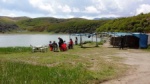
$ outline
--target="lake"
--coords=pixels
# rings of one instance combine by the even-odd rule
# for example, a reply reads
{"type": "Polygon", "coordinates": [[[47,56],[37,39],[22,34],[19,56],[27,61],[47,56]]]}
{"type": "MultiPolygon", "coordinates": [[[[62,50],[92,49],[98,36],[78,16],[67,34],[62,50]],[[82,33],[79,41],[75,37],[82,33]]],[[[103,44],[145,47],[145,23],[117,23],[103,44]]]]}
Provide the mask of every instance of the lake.
{"type": "MultiPolygon", "coordinates": [[[[22,46],[29,47],[31,45],[36,45],[34,46],[39,45],[48,45],[49,43],[49,41],[54,41],[58,42],[58,37],[60,37],[67,42],[69,42],[69,38],[70,38],[74,39],[72,40],[75,41],[75,37],[78,37],[78,44],[80,41],[80,36],[73,35],[63,34],[0,34],[0,47],[9,47],[22,46]]],[[[82,36],[82,40],[85,41],[96,41],[96,38],[95,37],[91,38],[93,37],[88,38],[88,36],[82,36]]],[[[100,41],[100,38],[98,38],[98,41],[100,41]]]]}

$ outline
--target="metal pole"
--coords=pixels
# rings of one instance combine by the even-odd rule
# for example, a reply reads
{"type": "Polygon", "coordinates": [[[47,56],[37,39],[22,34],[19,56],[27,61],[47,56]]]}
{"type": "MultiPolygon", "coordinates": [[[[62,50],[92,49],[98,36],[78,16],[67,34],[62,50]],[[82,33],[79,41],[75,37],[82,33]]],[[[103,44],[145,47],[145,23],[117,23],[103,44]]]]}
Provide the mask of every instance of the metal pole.
{"type": "Polygon", "coordinates": [[[97,36],[97,32],[96,35],[96,47],[98,47],[97,36]]]}
{"type": "Polygon", "coordinates": [[[80,43],[81,49],[83,47],[82,44],[82,37],[80,33],[80,43]]]}
{"type": "Polygon", "coordinates": [[[93,34],[91,34],[92,36],[92,43],[93,41],[93,34]]]}

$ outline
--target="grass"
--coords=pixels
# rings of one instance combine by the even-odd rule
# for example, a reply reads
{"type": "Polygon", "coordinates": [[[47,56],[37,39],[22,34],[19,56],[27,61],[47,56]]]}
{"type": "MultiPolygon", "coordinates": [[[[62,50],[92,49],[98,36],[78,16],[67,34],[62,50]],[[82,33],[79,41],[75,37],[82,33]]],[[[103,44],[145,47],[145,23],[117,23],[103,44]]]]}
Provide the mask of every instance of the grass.
{"type": "Polygon", "coordinates": [[[118,52],[115,49],[111,50],[108,48],[99,47],[89,48],[81,48],[78,46],[74,46],[74,49],[69,50],[65,52],[51,52],[49,51],[45,53],[38,52],[34,53],[30,52],[30,48],[22,47],[18,49],[19,48],[10,48],[10,53],[5,51],[5,50],[9,48],[0,48],[0,50],[4,50],[0,53],[0,83],[3,84],[26,84],[24,83],[31,84],[83,84],[100,83],[107,80],[118,77],[120,75],[125,72],[126,69],[125,69],[123,64],[118,63],[114,60],[119,60],[122,58],[112,57],[110,58],[112,59],[107,59],[106,56],[110,56],[110,55],[114,56],[115,52],[118,52]]]}
{"type": "Polygon", "coordinates": [[[17,53],[27,52],[31,51],[31,48],[29,47],[2,47],[4,48],[0,48],[0,54],[4,54],[17,53]]]}
{"type": "Polygon", "coordinates": [[[45,66],[33,65],[23,63],[19,62],[12,62],[2,61],[0,62],[1,66],[0,77],[1,84],[33,84],[84,84],[89,82],[87,81],[93,79],[92,76],[89,75],[87,70],[81,66],[79,65],[71,67],[72,68],[66,67],[65,68],[63,67],[55,66],[50,68],[45,66]]]}

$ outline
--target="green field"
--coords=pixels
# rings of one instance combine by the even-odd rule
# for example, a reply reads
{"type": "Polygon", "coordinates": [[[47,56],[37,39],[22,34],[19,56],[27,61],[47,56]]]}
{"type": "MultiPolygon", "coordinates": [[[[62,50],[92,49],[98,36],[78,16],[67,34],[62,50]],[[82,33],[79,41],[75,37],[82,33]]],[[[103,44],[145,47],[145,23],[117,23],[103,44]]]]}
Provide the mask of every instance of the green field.
{"type": "Polygon", "coordinates": [[[117,77],[122,75],[126,70],[125,65],[119,63],[122,59],[115,56],[115,54],[118,50],[107,48],[102,47],[84,48],[80,48],[79,46],[75,46],[74,49],[63,52],[53,52],[49,51],[44,53],[42,52],[38,52],[32,53],[30,47],[16,47],[0,48],[0,84],[83,84],[100,83],[117,77]]]}

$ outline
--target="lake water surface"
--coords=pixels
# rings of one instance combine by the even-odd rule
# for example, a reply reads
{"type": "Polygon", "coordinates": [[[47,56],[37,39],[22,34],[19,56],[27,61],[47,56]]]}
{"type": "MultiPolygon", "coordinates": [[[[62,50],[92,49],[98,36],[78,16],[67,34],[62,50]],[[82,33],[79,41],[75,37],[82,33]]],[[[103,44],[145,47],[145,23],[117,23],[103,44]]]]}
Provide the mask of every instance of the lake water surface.
{"type": "MultiPolygon", "coordinates": [[[[25,46],[27,47],[31,45],[36,45],[34,46],[39,45],[48,45],[49,43],[49,41],[54,41],[58,42],[58,37],[60,37],[67,42],[69,42],[69,38],[72,38],[74,42],[75,38],[76,37],[78,37],[78,44],[80,41],[80,36],[66,35],[68,34],[62,34],[64,35],[60,34],[0,34],[0,47],[8,47],[21,46],[25,46]]],[[[89,38],[86,36],[82,36],[82,40],[85,41],[93,41],[91,40],[95,41],[97,39],[93,38],[89,38]]],[[[97,40],[100,41],[100,39],[97,40]]]]}

